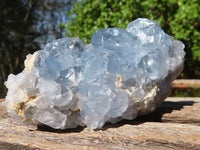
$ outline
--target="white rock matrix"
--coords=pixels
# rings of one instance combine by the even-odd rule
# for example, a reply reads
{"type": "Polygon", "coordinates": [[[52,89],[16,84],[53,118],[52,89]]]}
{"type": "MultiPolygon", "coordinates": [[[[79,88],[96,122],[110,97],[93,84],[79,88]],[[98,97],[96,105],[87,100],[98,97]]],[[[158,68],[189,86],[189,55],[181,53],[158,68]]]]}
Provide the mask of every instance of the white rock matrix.
{"type": "Polygon", "coordinates": [[[126,30],[119,28],[112,28],[97,30],[91,39],[91,44],[84,45],[81,39],[75,37],[71,38],[69,37],[57,40],[46,45],[44,49],[28,55],[25,61],[25,69],[20,73],[16,75],[10,74],[5,84],[8,88],[8,92],[6,98],[8,112],[15,122],[23,125],[34,124],[44,124],[56,129],[74,128],[78,126],[87,126],[93,129],[100,128],[107,122],[115,123],[123,119],[134,119],[138,115],[143,115],[155,110],[170,93],[172,81],[177,77],[182,70],[185,52],[183,43],[166,34],[155,21],[142,18],[140,18],[128,24],[126,30]]]}

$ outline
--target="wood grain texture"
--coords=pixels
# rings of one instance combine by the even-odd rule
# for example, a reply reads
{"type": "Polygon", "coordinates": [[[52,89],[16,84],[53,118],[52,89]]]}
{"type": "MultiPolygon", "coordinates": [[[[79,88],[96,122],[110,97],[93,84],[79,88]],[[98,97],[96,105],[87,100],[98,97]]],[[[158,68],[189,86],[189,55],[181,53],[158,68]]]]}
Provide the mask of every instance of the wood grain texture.
{"type": "Polygon", "coordinates": [[[172,84],[173,88],[200,88],[200,80],[198,79],[177,79],[175,80],[174,80],[172,84]]]}
{"type": "Polygon", "coordinates": [[[164,102],[156,111],[148,115],[139,117],[135,120],[130,121],[124,120],[116,124],[106,124],[102,130],[92,130],[88,128],[80,127],[75,129],[57,130],[44,126],[18,126],[14,124],[7,114],[5,108],[5,102],[0,99],[0,149],[3,150],[23,149],[32,150],[40,149],[57,150],[63,149],[76,150],[100,150],[113,149],[122,150],[126,149],[151,150],[157,149],[161,150],[182,149],[200,149],[200,98],[167,98],[164,102]]]}

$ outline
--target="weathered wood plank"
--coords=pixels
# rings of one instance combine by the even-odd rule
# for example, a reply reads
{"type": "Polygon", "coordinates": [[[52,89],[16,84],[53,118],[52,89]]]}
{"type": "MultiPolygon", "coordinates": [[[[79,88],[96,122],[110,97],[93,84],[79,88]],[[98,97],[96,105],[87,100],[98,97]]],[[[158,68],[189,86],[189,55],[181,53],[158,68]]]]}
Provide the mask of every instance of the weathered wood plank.
{"type": "Polygon", "coordinates": [[[89,149],[93,150],[104,149],[117,149],[121,150],[128,149],[137,149],[142,150],[151,149],[149,150],[157,149],[161,150],[180,149],[200,149],[200,121],[199,117],[200,111],[200,98],[168,98],[155,112],[132,121],[122,121],[117,124],[107,124],[103,129],[94,131],[88,128],[79,127],[75,129],[61,130],[56,130],[43,126],[36,127],[34,126],[16,126],[7,115],[5,109],[5,102],[0,102],[0,149],[12,149],[15,147],[19,149],[35,150],[36,149],[68,149],[72,150],[81,149],[89,149]]]}
{"type": "Polygon", "coordinates": [[[198,79],[177,79],[175,80],[174,80],[172,84],[173,88],[200,88],[200,80],[198,79]]]}
{"type": "Polygon", "coordinates": [[[139,121],[152,121],[163,122],[178,123],[191,124],[200,125],[200,98],[190,97],[186,98],[176,97],[168,97],[158,109],[154,112],[148,115],[141,117],[138,118],[139,121]]]}

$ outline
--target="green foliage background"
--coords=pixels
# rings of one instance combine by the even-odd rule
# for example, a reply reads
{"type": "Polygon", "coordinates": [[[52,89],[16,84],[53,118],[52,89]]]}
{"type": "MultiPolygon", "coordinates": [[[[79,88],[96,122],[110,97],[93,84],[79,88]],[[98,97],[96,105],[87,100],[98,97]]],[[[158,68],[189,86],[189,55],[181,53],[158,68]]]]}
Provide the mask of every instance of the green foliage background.
{"type": "Polygon", "coordinates": [[[112,27],[119,27],[125,29],[128,23],[138,18],[146,18],[156,20],[160,25],[165,32],[175,37],[175,39],[181,40],[186,45],[185,49],[186,53],[184,69],[179,78],[200,78],[200,13],[200,0],[140,0],[81,0],[76,3],[73,10],[69,14],[71,18],[70,22],[66,25],[61,25],[67,29],[66,36],[79,37],[86,43],[89,43],[92,36],[96,29],[100,29],[112,27]]]}

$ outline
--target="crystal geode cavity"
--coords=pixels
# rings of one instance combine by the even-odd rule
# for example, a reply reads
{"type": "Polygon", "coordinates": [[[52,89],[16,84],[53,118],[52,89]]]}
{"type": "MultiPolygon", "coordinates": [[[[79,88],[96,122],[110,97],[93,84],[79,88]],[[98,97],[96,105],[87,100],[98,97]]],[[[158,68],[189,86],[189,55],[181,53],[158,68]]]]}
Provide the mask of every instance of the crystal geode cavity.
{"type": "Polygon", "coordinates": [[[8,90],[6,98],[8,114],[17,122],[24,124],[36,124],[41,123],[57,129],[76,128],[78,125],[83,126],[85,125],[93,129],[102,127],[107,122],[116,122],[122,119],[133,119],[138,115],[142,115],[154,111],[159,104],[169,95],[172,81],[177,77],[182,69],[185,52],[183,51],[184,47],[183,43],[166,34],[155,21],[140,18],[130,23],[125,30],[118,28],[110,28],[96,31],[91,39],[91,43],[85,46],[79,38],[66,38],[60,39],[46,45],[44,49],[28,55],[25,61],[25,69],[17,75],[10,74],[6,83],[8,90]]]}

